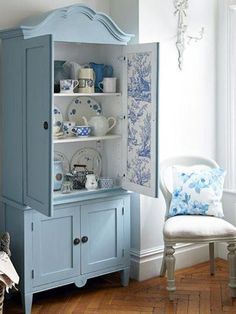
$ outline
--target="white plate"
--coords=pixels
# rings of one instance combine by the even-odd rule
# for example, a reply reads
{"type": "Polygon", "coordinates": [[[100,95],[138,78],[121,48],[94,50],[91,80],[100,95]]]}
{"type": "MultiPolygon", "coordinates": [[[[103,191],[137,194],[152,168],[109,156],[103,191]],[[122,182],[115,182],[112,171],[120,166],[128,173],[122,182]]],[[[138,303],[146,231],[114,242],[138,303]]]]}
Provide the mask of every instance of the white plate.
{"type": "Polygon", "coordinates": [[[86,116],[88,118],[98,113],[101,113],[102,109],[101,110],[101,105],[96,101],[93,98],[85,96],[86,97],[78,97],[74,99],[73,99],[68,108],[67,112],[69,121],[73,121],[79,125],[84,124],[83,119],[82,121],[82,116],[86,116]]]}
{"type": "Polygon", "coordinates": [[[99,177],[100,177],[102,168],[102,161],[99,152],[94,149],[90,148],[85,148],[78,150],[72,157],[70,164],[71,169],[73,168],[75,164],[84,165],[86,165],[87,170],[89,171],[93,171],[96,176],[99,177]]]}
{"type": "Polygon", "coordinates": [[[62,161],[63,165],[63,170],[65,174],[69,172],[70,171],[69,162],[69,161],[65,154],[62,153],[58,151],[54,151],[54,160],[58,160],[62,161]]]}
{"type": "MultiPolygon", "coordinates": [[[[53,127],[60,127],[60,129],[61,129],[63,121],[63,117],[61,112],[59,108],[55,106],[54,105],[53,116],[53,127]]],[[[55,134],[59,132],[54,132],[55,134]]]]}

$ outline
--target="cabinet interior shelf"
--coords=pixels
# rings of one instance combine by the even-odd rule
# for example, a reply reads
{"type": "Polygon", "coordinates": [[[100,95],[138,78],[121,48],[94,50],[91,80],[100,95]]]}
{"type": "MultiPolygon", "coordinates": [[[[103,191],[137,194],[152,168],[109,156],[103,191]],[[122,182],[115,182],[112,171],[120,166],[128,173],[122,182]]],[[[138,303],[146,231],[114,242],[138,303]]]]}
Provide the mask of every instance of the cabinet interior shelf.
{"type": "Polygon", "coordinates": [[[107,135],[103,136],[98,136],[80,137],[73,137],[61,138],[57,139],[55,138],[53,139],[53,143],[57,144],[62,143],[68,143],[79,142],[94,141],[109,140],[120,139],[121,137],[121,135],[107,135]]]}
{"type": "Polygon", "coordinates": [[[121,186],[114,186],[111,188],[99,188],[95,190],[86,190],[85,188],[80,190],[74,190],[70,193],[66,194],[61,193],[61,191],[54,191],[53,194],[53,198],[55,202],[59,202],[62,201],[76,198],[87,195],[91,195],[93,194],[95,195],[101,193],[113,191],[118,191],[122,190],[121,186]]]}
{"type": "Polygon", "coordinates": [[[54,96],[61,97],[75,97],[92,96],[101,96],[99,97],[106,96],[104,97],[111,96],[121,96],[121,93],[54,93],[54,96]]]}

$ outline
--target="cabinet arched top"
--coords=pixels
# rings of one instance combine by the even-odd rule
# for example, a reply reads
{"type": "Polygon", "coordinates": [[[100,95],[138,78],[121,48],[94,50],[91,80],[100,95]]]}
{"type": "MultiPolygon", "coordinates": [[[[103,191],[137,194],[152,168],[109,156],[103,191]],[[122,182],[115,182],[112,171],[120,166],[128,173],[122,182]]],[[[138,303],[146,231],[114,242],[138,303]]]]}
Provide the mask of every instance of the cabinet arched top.
{"type": "Polygon", "coordinates": [[[30,17],[23,21],[21,25],[17,28],[0,31],[0,38],[4,39],[16,37],[22,37],[26,39],[47,34],[52,34],[54,42],[55,41],[89,43],[121,44],[125,45],[134,35],[123,32],[110,17],[103,13],[97,12],[86,6],[77,4],[70,6],[61,8],[36,16],[30,17]]]}

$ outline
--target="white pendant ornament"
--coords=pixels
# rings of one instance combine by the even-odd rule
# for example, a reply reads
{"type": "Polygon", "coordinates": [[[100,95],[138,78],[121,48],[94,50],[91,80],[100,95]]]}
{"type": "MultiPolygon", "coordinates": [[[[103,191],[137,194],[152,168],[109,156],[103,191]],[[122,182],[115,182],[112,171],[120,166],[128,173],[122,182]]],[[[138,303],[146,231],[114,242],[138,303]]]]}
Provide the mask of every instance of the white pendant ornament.
{"type": "Polygon", "coordinates": [[[187,29],[188,27],[187,22],[187,18],[188,0],[174,0],[174,4],[175,10],[174,14],[177,15],[178,19],[177,32],[177,38],[176,45],[178,52],[178,65],[180,70],[182,70],[183,66],[183,56],[185,48],[186,39],[188,40],[188,44],[193,40],[196,42],[202,39],[203,37],[204,32],[204,28],[202,27],[200,32],[198,36],[191,36],[187,35],[187,29]]]}

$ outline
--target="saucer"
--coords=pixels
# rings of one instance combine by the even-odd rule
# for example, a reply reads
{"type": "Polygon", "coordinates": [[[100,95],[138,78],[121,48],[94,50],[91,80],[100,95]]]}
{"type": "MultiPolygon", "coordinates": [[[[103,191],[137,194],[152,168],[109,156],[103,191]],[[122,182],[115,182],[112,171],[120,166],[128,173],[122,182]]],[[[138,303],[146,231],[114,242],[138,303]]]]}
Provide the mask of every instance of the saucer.
{"type": "Polygon", "coordinates": [[[54,138],[59,138],[64,137],[64,133],[63,132],[59,132],[53,135],[54,138]]]}

